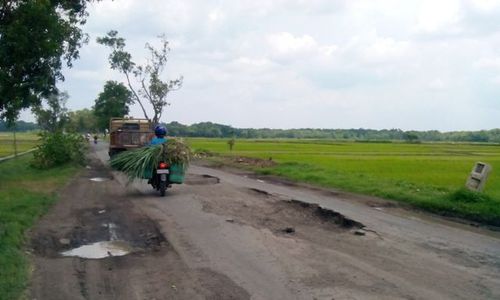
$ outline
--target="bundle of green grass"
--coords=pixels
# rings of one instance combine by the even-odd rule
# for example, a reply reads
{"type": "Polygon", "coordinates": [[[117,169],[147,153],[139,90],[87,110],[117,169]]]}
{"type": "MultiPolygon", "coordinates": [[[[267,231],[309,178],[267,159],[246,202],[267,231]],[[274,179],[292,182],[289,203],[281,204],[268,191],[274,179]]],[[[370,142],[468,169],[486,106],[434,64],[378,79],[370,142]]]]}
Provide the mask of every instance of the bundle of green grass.
{"type": "Polygon", "coordinates": [[[147,178],[158,165],[161,162],[165,162],[172,166],[180,166],[182,170],[186,169],[189,163],[191,155],[191,150],[182,140],[176,139],[169,139],[166,143],[142,148],[135,150],[122,152],[111,159],[110,163],[112,168],[125,173],[131,181],[137,178],[147,178]]]}

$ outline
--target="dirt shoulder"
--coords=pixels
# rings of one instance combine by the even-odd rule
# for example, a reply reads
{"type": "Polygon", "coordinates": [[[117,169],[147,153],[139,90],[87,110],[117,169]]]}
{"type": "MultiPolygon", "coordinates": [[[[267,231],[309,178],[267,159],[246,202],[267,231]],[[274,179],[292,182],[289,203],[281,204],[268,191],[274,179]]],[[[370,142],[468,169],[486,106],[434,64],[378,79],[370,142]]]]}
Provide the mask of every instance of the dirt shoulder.
{"type": "Polygon", "coordinates": [[[60,201],[39,221],[30,234],[33,270],[30,293],[32,299],[208,299],[248,299],[248,294],[228,278],[209,269],[191,269],[183,262],[168,240],[168,234],[160,230],[158,223],[143,213],[140,208],[132,203],[125,187],[114,180],[112,174],[96,158],[92,158],[88,169],[61,192],[60,201]],[[90,259],[75,257],[62,257],[61,252],[98,242],[118,240],[124,243],[132,253],[124,256],[111,256],[101,259],[90,259]]]}

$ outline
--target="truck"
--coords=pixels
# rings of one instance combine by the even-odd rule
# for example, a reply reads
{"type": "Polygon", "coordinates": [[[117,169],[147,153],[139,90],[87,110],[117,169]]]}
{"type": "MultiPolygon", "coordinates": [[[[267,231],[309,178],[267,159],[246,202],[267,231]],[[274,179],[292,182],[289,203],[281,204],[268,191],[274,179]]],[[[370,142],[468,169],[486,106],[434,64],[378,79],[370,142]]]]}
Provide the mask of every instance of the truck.
{"type": "Polygon", "coordinates": [[[110,118],[109,129],[110,138],[108,155],[111,157],[123,151],[139,148],[148,145],[154,134],[154,133],[151,127],[151,123],[148,119],[134,118],[110,118]]]}

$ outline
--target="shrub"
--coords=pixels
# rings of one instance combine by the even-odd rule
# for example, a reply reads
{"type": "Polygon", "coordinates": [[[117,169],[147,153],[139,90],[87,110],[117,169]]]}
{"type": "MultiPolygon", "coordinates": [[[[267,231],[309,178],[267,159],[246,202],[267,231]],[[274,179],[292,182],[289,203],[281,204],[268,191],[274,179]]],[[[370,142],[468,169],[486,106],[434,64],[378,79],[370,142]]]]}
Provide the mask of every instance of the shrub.
{"type": "Polygon", "coordinates": [[[479,192],[475,192],[467,189],[466,188],[462,188],[458,190],[449,195],[450,200],[455,202],[472,203],[484,202],[488,202],[492,201],[491,197],[485,194],[479,192]]]}
{"type": "Polygon", "coordinates": [[[30,164],[36,168],[45,169],[71,162],[83,164],[85,159],[85,151],[87,144],[81,135],[75,134],[66,134],[59,132],[54,133],[41,133],[41,143],[34,152],[34,158],[30,164]]]}

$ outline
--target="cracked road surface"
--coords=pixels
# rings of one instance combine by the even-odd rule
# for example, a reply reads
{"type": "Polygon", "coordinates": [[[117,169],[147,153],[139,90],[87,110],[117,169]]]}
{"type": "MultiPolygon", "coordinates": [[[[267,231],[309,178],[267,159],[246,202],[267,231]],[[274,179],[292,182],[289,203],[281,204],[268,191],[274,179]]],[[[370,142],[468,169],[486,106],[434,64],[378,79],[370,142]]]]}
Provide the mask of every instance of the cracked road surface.
{"type": "Polygon", "coordinates": [[[94,150],[90,167],[61,192],[61,200],[38,224],[30,234],[34,268],[30,291],[32,299],[500,299],[500,233],[441,220],[426,214],[406,211],[376,199],[258,180],[244,174],[236,174],[195,165],[191,166],[185,184],[174,186],[163,199],[144,182],[128,184],[121,174],[110,172],[106,165],[107,157],[105,145],[99,143],[94,150]],[[92,259],[60,256],[60,252],[81,246],[114,239],[126,242],[131,250],[129,255],[92,259]],[[109,180],[91,181],[95,176],[109,180]]]}

